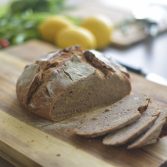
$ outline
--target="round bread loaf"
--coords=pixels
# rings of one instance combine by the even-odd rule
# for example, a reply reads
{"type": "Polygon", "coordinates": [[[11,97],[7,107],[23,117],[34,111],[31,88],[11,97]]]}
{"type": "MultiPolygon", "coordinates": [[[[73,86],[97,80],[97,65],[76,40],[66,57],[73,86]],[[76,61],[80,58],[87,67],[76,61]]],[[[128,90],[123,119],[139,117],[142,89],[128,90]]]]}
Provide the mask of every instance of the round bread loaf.
{"type": "Polygon", "coordinates": [[[47,119],[57,121],[65,119],[71,116],[82,112],[86,112],[92,110],[92,109],[109,105],[119,100],[130,93],[131,89],[131,85],[129,80],[129,76],[125,69],[112,62],[110,62],[103,57],[96,55],[89,51],[85,51],[76,46],[75,46],[61,50],[58,50],[52,53],[49,53],[46,57],[42,58],[31,64],[26,66],[23,72],[19,78],[17,82],[16,89],[18,99],[21,105],[27,110],[47,119]]]}

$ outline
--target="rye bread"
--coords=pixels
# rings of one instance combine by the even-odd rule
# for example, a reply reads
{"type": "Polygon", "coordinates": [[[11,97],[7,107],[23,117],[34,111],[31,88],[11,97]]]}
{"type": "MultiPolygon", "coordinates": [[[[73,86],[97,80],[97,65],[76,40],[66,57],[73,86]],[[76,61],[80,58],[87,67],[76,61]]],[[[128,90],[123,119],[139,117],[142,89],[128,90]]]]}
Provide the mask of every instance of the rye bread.
{"type": "Polygon", "coordinates": [[[36,114],[40,116],[51,120],[58,121],[65,119],[73,115],[85,112],[90,111],[95,108],[102,107],[109,105],[121,99],[130,93],[131,89],[130,79],[128,74],[124,69],[119,67],[113,63],[109,63],[104,57],[101,59],[89,51],[85,51],[75,46],[54,52],[49,54],[45,57],[38,60],[32,64],[26,66],[23,72],[19,78],[17,82],[16,89],[17,97],[21,105],[27,110],[36,114]]]}
{"type": "Polygon", "coordinates": [[[159,140],[160,134],[164,125],[165,125],[167,118],[167,110],[162,107],[160,107],[157,103],[157,107],[156,104],[153,104],[153,108],[154,106],[157,110],[161,111],[160,112],[159,116],[151,127],[143,134],[134,141],[129,145],[128,146],[127,148],[129,149],[133,149],[143,147],[143,146],[155,143],[159,140]]]}
{"type": "Polygon", "coordinates": [[[74,133],[81,136],[90,137],[95,137],[104,135],[107,133],[115,131],[121,128],[134,122],[138,119],[139,119],[141,115],[140,112],[143,112],[147,108],[149,101],[150,100],[146,97],[148,96],[140,95],[134,95],[132,94],[128,96],[110,106],[105,109],[101,109],[97,114],[92,117],[90,112],[89,116],[85,121],[84,119],[83,124],[79,125],[81,126],[74,129],[74,133]]]}
{"type": "Polygon", "coordinates": [[[132,141],[142,134],[143,133],[152,125],[153,125],[154,121],[157,119],[159,114],[160,114],[159,110],[156,110],[155,108],[148,105],[148,107],[146,111],[142,113],[142,114],[139,120],[138,120],[132,124],[121,129],[104,137],[103,142],[103,144],[108,145],[114,145],[112,146],[119,145],[123,145],[128,143],[132,141]]]}

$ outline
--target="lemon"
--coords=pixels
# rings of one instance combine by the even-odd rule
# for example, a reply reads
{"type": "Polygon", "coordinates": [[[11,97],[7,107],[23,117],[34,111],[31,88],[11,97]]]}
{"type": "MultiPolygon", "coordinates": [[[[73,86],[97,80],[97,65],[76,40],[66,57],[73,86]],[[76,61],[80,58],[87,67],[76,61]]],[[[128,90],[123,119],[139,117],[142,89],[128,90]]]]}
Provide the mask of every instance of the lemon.
{"type": "Polygon", "coordinates": [[[94,16],[86,18],[82,21],[81,26],[87,29],[93,33],[96,39],[97,44],[97,48],[100,49],[104,48],[105,47],[110,43],[112,30],[112,24],[109,18],[108,18],[104,16],[94,16]]]}
{"type": "Polygon", "coordinates": [[[62,16],[51,16],[49,17],[45,20],[43,21],[39,27],[39,32],[40,30],[41,35],[43,38],[44,39],[50,42],[53,42],[54,40],[57,36],[59,32],[63,29],[68,27],[72,25],[72,24],[69,20],[62,16]]]}
{"type": "Polygon", "coordinates": [[[55,43],[56,43],[58,47],[63,48],[68,47],[72,45],[79,45],[81,48],[86,49],[92,49],[96,47],[96,41],[94,36],[91,32],[86,29],[80,27],[72,26],[74,27],[70,27],[62,30],[58,35],[57,39],[55,39],[55,43]]]}

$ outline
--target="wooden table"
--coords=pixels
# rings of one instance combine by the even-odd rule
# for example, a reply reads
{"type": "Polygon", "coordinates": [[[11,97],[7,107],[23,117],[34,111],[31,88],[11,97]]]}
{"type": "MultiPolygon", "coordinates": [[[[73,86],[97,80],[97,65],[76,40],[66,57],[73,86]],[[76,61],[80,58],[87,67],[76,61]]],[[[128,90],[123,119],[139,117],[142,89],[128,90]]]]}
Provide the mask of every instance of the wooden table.
{"type": "MultiPolygon", "coordinates": [[[[26,166],[42,166],[50,167],[54,166],[67,167],[84,166],[123,167],[121,166],[130,167],[145,167],[149,166],[153,167],[157,167],[167,159],[167,138],[163,138],[159,143],[142,149],[136,150],[128,151],[123,148],[108,147],[103,145],[102,144],[100,139],[95,139],[91,140],[69,136],[63,133],[63,131],[57,127],[62,123],[53,123],[37,117],[22,110],[17,102],[15,91],[15,84],[18,77],[22,71],[25,65],[40,56],[55,49],[54,47],[45,43],[38,41],[30,41],[28,43],[8,49],[4,52],[0,52],[0,96],[0,155],[15,165],[23,167],[26,166]]],[[[148,81],[137,75],[131,73],[132,79],[133,91],[145,92],[155,99],[165,103],[167,103],[167,87],[161,86],[148,81]]]]}

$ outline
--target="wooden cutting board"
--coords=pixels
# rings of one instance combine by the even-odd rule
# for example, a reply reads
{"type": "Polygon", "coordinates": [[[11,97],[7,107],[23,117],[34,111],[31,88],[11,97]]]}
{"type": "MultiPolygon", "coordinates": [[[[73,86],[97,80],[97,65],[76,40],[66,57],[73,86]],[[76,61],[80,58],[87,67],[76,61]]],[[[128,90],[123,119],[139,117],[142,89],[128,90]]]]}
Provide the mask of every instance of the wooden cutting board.
{"type": "MultiPolygon", "coordinates": [[[[90,167],[145,167],[149,166],[153,167],[157,167],[167,159],[167,137],[162,139],[160,142],[154,145],[146,147],[142,149],[127,151],[126,149],[117,147],[110,147],[102,145],[100,139],[86,139],[77,137],[73,137],[64,133],[61,129],[58,128],[60,124],[55,123],[42,119],[24,111],[19,107],[16,97],[15,88],[16,80],[21,73],[25,65],[40,56],[55,49],[54,47],[39,41],[30,41],[28,43],[5,50],[0,53],[0,155],[18,167],[34,167],[38,166],[53,167],[90,167]]],[[[157,100],[167,103],[167,87],[161,86],[148,81],[136,75],[132,74],[132,78],[133,90],[146,93],[157,100]]],[[[60,125],[66,126],[65,123],[60,125]]]]}

